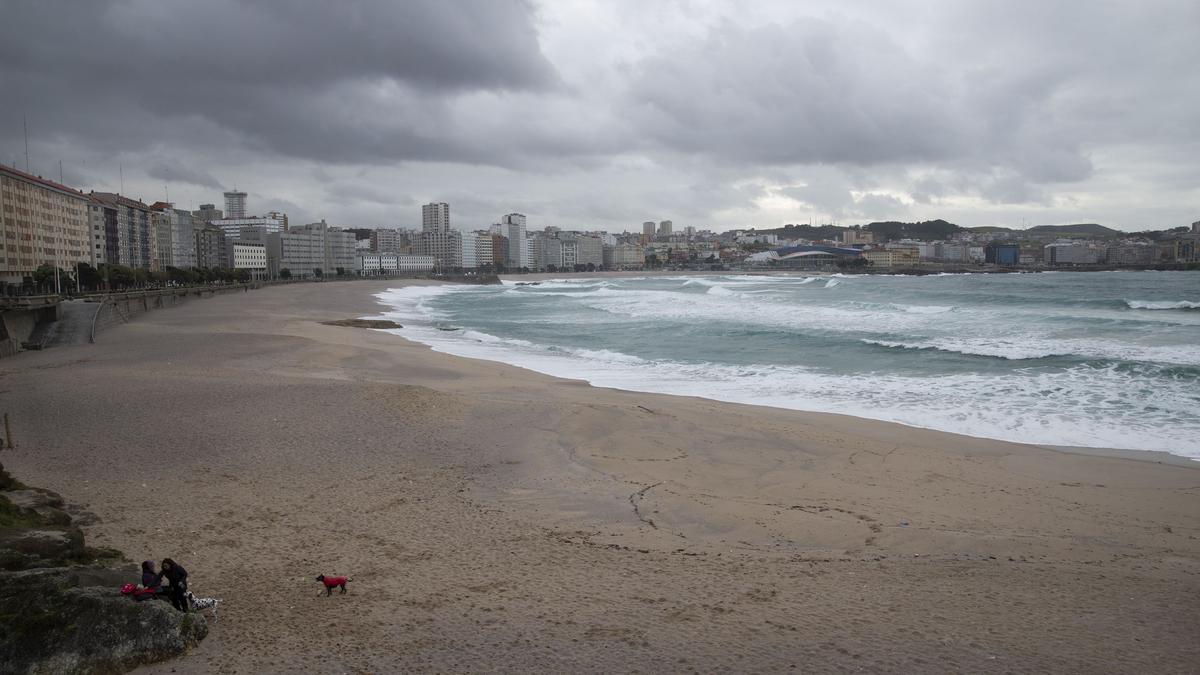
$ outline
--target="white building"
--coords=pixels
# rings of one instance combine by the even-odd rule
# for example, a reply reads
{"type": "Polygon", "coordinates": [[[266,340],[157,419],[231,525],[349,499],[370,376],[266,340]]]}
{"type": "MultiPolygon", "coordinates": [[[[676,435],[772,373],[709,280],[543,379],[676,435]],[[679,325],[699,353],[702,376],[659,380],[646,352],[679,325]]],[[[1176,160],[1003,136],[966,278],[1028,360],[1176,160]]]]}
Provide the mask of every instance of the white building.
{"type": "Polygon", "coordinates": [[[270,212],[266,216],[246,217],[235,218],[229,217],[209,220],[210,223],[222,229],[228,239],[237,239],[242,228],[251,227],[262,227],[269,233],[278,233],[287,229],[287,215],[279,212],[270,212]]]}
{"type": "Polygon", "coordinates": [[[430,203],[422,206],[422,231],[417,242],[416,254],[433,256],[437,268],[445,271],[462,268],[462,238],[460,233],[451,229],[449,207],[448,203],[430,203]]]}
{"type": "Polygon", "coordinates": [[[227,248],[229,258],[228,267],[232,269],[240,269],[249,271],[253,279],[265,277],[268,269],[266,247],[264,243],[257,242],[233,241],[228,243],[227,248]]]}
{"type": "Polygon", "coordinates": [[[492,235],[486,231],[479,231],[474,233],[474,255],[476,266],[480,268],[495,265],[492,235]]]}
{"type": "Polygon", "coordinates": [[[460,262],[459,267],[465,270],[478,268],[477,253],[479,238],[477,234],[473,232],[464,232],[459,235],[461,245],[460,262]]]}
{"type": "Polygon", "coordinates": [[[393,254],[365,254],[357,256],[357,269],[361,275],[370,276],[393,274],[427,274],[433,271],[435,263],[433,256],[423,255],[393,254]]]}
{"type": "Polygon", "coordinates": [[[430,203],[422,206],[422,232],[444,232],[450,230],[451,225],[450,220],[450,213],[448,203],[430,203]]]}

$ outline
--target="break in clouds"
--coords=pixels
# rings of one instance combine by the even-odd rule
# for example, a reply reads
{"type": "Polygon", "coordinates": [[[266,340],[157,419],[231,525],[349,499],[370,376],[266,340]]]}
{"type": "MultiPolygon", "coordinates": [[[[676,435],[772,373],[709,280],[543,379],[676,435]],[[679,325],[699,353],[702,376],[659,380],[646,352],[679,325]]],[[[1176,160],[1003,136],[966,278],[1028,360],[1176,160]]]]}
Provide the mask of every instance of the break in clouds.
{"type": "Polygon", "coordinates": [[[299,223],[323,217],[347,226],[415,225],[423,201],[449,200],[458,226],[480,226],[511,210],[526,212],[532,225],[624,230],[652,218],[716,229],[813,221],[946,218],[964,225],[1098,222],[1129,230],[1176,226],[1200,219],[1200,42],[1200,6],[1193,2],[880,2],[876,3],[566,2],[471,1],[274,3],[120,0],[80,2],[7,2],[0,28],[0,76],[6,96],[0,112],[0,161],[24,167],[23,117],[29,120],[31,169],[69,182],[85,189],[117,189],[123,172],[126,193],[153,202],[165,194],[189,209],[236,185],[250,193],[251,210],[283,209],[299,223]]]}

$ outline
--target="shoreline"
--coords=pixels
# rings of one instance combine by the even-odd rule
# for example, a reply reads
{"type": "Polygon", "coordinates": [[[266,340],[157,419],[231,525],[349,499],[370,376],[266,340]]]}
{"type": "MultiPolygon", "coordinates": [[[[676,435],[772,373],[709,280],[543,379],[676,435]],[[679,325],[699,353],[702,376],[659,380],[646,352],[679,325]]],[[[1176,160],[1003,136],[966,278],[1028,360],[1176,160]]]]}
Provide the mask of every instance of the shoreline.
{"type": "MultiPolygon", "coordinates": [[[[846,417],[855,420],[868,421],[977,439],[1016,444],[1062,452],[1114,457],[1184,466],[1200,467],[1200,458],[1157,449],[1124,448],[1108,446],[1083,446],[1050,443],[1031,440],[1015,440],[996,436],[978,435],[898,420],[843,413],[792,407],[767,403],[667,391],[638,389],[619,383],[596,383],[595,379],[570,377],[513,361],[511,357],[467,354],[445,347],[424,342],[419,337],[404,333],[402,328],[388,333],[439,354],[482,362],[496,363],[543,377],[581,382],[591,387],[642,395],[664,395],[761,408],[766,415],[771,411],[786,411],[817,415],[830,415],[846,417]]],[[[620,278],[643,278],[645,274],[616,272],[603,274],[582,274],[577,277],[564,277],[560,275],[500,275],[505,282],[524,277],[539,277],[533,283],[548,281],[576,281],[584,283],[591,279],[620,278]]],[[[397,310],[396,306],[377,298],[378,292],[369,295],[377,304],[377,309],[371,318],[386,317],[397,310]]],[[[700,273],[689,275],[662,273],[649,276],[671,277],[676,276],[713,276],[718,273],[700,273]]],[[[818,274],[786,274],[779,273],[765,276],[830,276],[818,274]]],[[[433,286],[454,286],[454,284],[438,284],[433,286]]]]}
{"type": "Polygon", "coordinates": [[[12,415],[17,448],[1,458],[19,478],[60,492],[101,516],[87,538],[136,558],[172,556],[188,568],[196,594],[226,599],[208,639],[188,657],[140,672],[457,671],[485,669],[572,672],[866,668],[886,671],[1185,670],[1200,658],[1193,598],[1200,596],[1200,468],[993,441],[850,417],[599,388],[494,362],[451,356],[380,331],[320,324],[375,310],[374,294],[398,284],[291,284],[151,313],[113,329],[99,343],[19,355],[0,364],[6,408],[12,415]],[[351,575],[350,594],[325,599],[312,579],[317,573],[351,575]]]}

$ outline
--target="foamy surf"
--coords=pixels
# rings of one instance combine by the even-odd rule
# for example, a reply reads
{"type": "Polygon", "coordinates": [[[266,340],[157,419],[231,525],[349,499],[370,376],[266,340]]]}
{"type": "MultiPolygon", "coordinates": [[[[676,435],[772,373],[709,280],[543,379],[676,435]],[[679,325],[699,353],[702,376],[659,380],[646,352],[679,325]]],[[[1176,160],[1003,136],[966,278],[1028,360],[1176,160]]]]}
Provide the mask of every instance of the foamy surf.
{"type": "Polygon", "coordinates": [[[1200,325],[1193,321],[1162,322],[1152,317],[1172,312],[1120,312],[1111,304],[1132,287],[1141,302],[1175,304],[1193,292],[1193,277],[1166,277],[1184,292],[1156,300],[1141,275],[1055,275],[911,277],[856,277],[833,293],[822,292],[836,277],[813,287],[814,277],[764,278],[712,277],[571,279],[535,286],[402,288],[379,295],[391,317],[406,325],[398,333],[449,354],[498,361],[555,376],[585,380],[597,386],[822,412],[835,412],[970,435],[1029,443],[1159,450],[1200,459],[1200,425],[1193,412],[1200,407],[1200,325]]]}

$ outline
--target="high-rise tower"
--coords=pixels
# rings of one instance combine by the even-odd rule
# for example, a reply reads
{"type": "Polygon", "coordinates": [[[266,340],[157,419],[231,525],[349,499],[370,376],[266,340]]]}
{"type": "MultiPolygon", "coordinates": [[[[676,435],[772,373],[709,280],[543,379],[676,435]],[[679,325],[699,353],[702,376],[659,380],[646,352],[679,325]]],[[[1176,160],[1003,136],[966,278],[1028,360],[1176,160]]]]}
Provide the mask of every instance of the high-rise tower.
{"type": "Polygon", "coordinates": [[[446,203],[429,203],[422,206],[422,228],[423,232],[448,232],[450,229],[450,218],[449,205],[446,203]]]}
{"type": "Polygon", "coordinates": [[[246,201],[247,193],[236,190],[224,193],[225,207],[225,218],[233,218],[240,219],[246,217],[246,201]]]}

